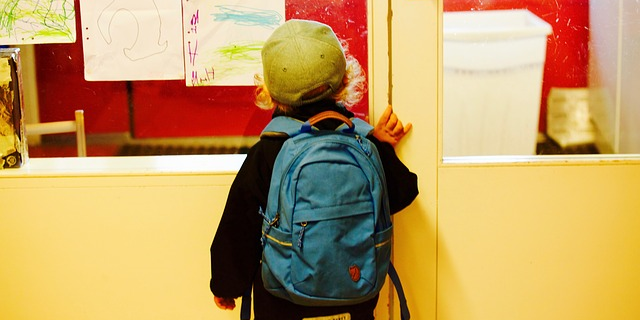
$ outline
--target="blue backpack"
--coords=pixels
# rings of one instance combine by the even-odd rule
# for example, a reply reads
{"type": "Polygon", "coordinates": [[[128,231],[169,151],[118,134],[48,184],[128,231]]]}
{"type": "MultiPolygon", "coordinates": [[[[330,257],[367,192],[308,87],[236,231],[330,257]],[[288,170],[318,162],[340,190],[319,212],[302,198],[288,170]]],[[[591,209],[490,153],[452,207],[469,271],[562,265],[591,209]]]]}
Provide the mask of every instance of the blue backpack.
{"type": "Polygon", "coordinates": [[[340,306],[357,304],[375,297],[383,286],[387,275],[393,280],[403,306],[403,319],[408,320],[409,316],[401,286],[396,272],[390,263],[392,228],[384,171],[375,145],[365,137],[374,129],[365,121],[355,118],[350,119],[336,112],[328,111],[314,116],[306,122],[283,116],[274,118],[263,131],[262,135],[284,135],[289,136],[275,160],[266,210],[260,212],[263,216],[262,239],[263,249],[261,274],[266,290],[276,296],[300,305],[311,306],[340,306]],[[318,130],[313,124],[329,118],[338,119],[345,123],[334,130],[318,130]]]}

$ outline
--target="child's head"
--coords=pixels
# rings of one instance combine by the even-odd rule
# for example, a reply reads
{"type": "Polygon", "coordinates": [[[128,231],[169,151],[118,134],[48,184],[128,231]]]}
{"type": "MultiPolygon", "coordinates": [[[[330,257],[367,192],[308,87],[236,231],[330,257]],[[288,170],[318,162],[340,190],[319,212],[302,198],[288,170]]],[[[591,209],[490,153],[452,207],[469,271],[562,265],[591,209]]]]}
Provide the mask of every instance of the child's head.
{"type": "Polygon", "coordinates": [[[366,80],[363,70],[357,60],[348,54],[335,34],[329,26],[318,22],[305,20],[289,20],[273,32],[262,48],[263,77],[256,75],[257,94],[256,99],[256,104],[263,109],[271,109],[276,106],[286,112],[293,108],[326,99],[333,99],[347,106],[351,106],[359,101],[364,93],[366,80]]]}

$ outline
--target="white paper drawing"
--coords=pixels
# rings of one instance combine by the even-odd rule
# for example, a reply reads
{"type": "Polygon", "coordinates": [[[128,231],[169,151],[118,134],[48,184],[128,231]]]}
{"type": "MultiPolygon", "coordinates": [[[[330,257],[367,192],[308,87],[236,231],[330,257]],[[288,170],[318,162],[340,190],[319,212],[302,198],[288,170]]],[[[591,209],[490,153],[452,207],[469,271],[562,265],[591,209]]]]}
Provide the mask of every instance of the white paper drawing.
{"type": "Polygon", "coordinates": [[[253,85],[254,74],[262,72],[260,53],[263,43],[275,29],[284,22],[284,0],[276,1],[250,0],[229,1],[183,0],[184,30],[185,81],[187,86],[226,85],[253,85]]]}
{"type": "Polygon", "coordinates": [[[72,43],[76,41],[75,9],[73,0],[0,0],[0,45],[38,44],[43,43],[72,43]]]}
{"type": "Polygon", "coordinates": [[[184,78],[184,64],[182,44],[182,18],[180,2],[173,0],[82,0],[80,5],[86,80],[163,80],[184,78]]]}

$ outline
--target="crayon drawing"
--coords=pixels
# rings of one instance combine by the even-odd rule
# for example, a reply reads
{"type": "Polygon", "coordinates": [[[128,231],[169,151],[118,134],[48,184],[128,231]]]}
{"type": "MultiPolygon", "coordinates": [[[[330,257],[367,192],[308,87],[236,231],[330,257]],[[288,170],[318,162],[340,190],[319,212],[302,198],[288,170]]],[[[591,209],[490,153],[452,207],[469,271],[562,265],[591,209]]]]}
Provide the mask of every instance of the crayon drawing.
{"type": "Polygon", "coordinates": [[[276,27],[284,23],[284,1],[240,0],[233,4],[208,1],[204,0],[183,0],[184,28],[185,81],[187,86],[230,85],[254,85],[253,78],[256,73],[262,73],[260,52],[264,42],[276,27]]]}
{"type": "Polygon", "coordinates": [[[168,79],[184,79],[181,3],[173,0],[82,0],[81,5],[82,34],[85,64],[85,80],[145,80],[168,79]]]}
{"type": "Polygon", "coordinates": [[[0,45],[38,44],[43,43],[72,43],[76,41],[75,15],[74,0],[0,0],[0,45]]]}

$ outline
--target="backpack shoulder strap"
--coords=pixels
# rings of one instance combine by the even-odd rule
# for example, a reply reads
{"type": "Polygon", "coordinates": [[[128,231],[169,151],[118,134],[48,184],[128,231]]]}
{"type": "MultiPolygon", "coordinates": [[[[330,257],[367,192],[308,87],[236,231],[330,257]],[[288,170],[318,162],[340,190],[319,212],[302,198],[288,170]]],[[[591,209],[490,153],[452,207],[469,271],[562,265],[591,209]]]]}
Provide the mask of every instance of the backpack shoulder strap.
{"type": "Polygon", "coordinates": [[[260,137],[290,137],[295,135],[299,133],[300,129],[304,122],[290,117],[284,116],[279,116],[272,119],[263,130],[260,137]]]}
{"type": "MultiPolygon", "coordinates": [[[[361,119],[357,118],[353,117],[355,118],[351,118],[351,120],[354,126],[354,131],[359,135],[363,137],[369,136],[368,135],[372,132],[374,128],[368,123],[365,121],[361,119]]],[[[346,127],[346,124],[344,124],[340,126],[335,130],[342,130],[342,128],[346,127]]]]}
{"type": "Polygon", "coordinates": [[[250,286],[245,292],[242,297],[241,299],[240,318],[242,320],[250,320],[251,316],[252,296],[252,286],[250,286]]]}
{"type": "Polygon", "coordinates": [[[395,268],[390,261],[388,272],[389,277],[393,284],[396,290],[400,304],[401,320],[410,320],[410,314],[405,294],[398,274],[395,268]]]}

